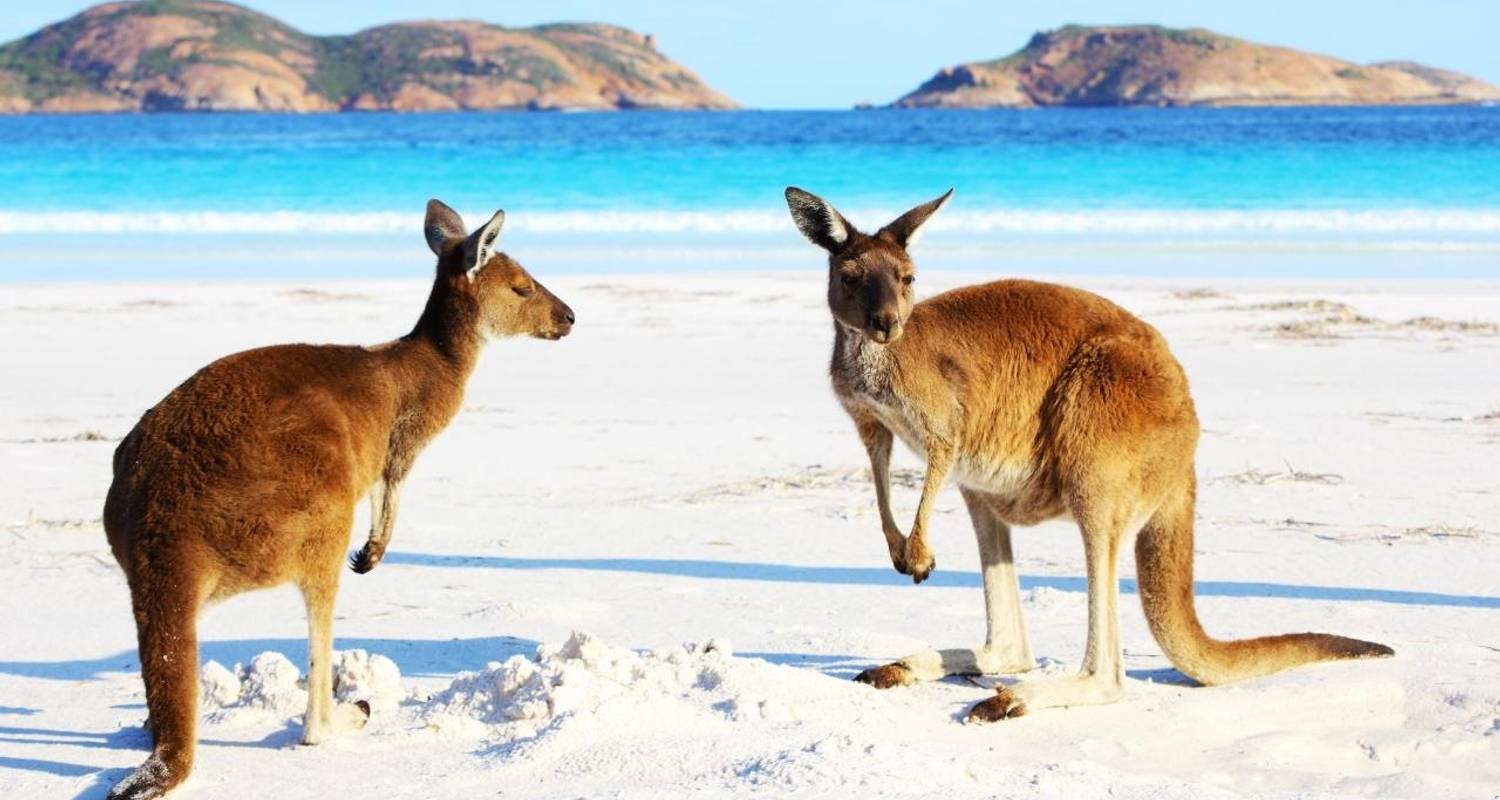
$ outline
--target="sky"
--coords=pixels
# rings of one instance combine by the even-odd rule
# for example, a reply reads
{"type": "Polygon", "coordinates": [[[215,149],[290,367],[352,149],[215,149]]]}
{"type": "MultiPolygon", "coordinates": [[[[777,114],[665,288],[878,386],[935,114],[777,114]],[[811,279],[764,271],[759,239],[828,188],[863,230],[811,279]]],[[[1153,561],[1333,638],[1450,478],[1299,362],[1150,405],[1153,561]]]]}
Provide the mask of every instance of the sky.
{"type": "MultiPolygon", "coordinates": [[[[886,103],[911,90],[946,65],[1000,57],[1021,48],[1033,32],[1072,23],[1093,24],[1157,23],[1176,27],[1203,27],[1249,40],[1292,47],[1361,62],[1407,59],[1465,72],[1500,85],[1500,50],[1494,39],[1500,27],[1500,0],[1056,0],[1044,3],[1003,0],[758,0],[752,2],[716,0],[430,0],[416,3],[393,0],[248,0],[242,3],[313,34],[348,33],[382,23],[415,18],[470,18],[514,27],[562,20],[609,22],[656,35],[659,50],[699,73],[708,83],[746,106],[764,108],[846,108],[858,102],[886,103]]],[[[92,5],[68,0],[16,0],[0,17],[0,41],[10,41],[92,5]]]]}

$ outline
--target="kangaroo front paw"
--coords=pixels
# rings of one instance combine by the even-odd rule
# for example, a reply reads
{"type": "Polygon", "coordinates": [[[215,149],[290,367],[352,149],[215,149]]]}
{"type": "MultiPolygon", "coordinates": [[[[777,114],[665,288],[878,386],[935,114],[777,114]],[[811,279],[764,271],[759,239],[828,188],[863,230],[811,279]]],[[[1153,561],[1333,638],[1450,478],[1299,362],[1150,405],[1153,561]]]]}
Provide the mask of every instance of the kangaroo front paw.
{"type": "Polygon", "coordinates": [[[914,583],[920,583],[926,580],[935,568],[935,558],[924,542],[916,537],[912,537],[908,540],[904,556],[904,562],[907,569],[902,572],[911,576],[914,583]]]}
{"type": "Polygon", "coordinates": [[[915,676],[911,669],[905,665],[897,662],[865,670],[855,677],[855,681],[866,684],[878,689],[885,689],[908,685],[915,682],[915,676]]]}
{"type": "Polygon", "coordinates": [[[990,698],[973,706],[968,713],[966,721],[971,723],[992,722],[1023,716],[1027,711],[1025,704],[1015,693],[1006,688],[999,688],[995,697],[990,698]]]}
{"type": "Polygon", "coordinates": [[[367,542],[360,550],[350,556],[349,561],[349,569],[358,574],[366,574],[373,570],[380,562],[383,557],[384,549],[367,542]]]}

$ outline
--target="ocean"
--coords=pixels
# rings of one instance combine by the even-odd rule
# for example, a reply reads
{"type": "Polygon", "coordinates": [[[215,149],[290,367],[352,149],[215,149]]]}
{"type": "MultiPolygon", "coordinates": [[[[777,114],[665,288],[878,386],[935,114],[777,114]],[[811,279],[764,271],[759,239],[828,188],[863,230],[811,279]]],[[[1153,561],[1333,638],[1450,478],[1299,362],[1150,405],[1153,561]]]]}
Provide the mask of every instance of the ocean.
{"type": "Polygon", "coordinates": [[[1224,276],[1500,277],[1500,108],[1057,109],[1037,111],[936,111],[525,113],[272,115],[254,114],[0,117],[0,281],[421,277],[432,267],[420,233],[423,204],[439,196],[477,225],[497,207],[508,211],[504,245],[538,274],[815,268],[823,262],[795,233],[781,198],[785,185],[799,185],[832,201],[859,227],[873,229],[908,207],[956,186],[955,201],[936,219],[915,256],[920,268],[950,268],[990,274],[1224,276]]]}

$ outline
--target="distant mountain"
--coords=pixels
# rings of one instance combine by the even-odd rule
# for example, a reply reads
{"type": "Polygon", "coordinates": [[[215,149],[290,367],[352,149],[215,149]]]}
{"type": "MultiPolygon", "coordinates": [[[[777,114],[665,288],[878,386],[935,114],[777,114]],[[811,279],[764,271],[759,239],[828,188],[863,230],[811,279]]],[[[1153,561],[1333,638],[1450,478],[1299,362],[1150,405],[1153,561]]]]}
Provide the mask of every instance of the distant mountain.
{"type": "Polygon", "coordinates": [[[512,109],[720,109],[736,107],[731,100],[707,86],[697,75],[659,53],[651,36],[604,24],[559,24],[513,29],[472,21],[431,21],[390,24],[346,36],[310,36],[267,16],[233,4],[211,0],[148,0],[101,4],[0,48],[0,112],[190,111],[278,111],[512,109]]]}
{"type": "Polygon", "coordinates": [[[1157,26],[1074,26],[1036,34],[1022,50],[1001,59],[946,68],[915,90],[892,103],[897,107],[1179,106],[1442,104],[1500,101],[1500,88],[1471,77],[1410,62],[1388,62],[1364,65],[1281,47],[1256,44],[1201,29],[1174,29],[1157,26]]]}

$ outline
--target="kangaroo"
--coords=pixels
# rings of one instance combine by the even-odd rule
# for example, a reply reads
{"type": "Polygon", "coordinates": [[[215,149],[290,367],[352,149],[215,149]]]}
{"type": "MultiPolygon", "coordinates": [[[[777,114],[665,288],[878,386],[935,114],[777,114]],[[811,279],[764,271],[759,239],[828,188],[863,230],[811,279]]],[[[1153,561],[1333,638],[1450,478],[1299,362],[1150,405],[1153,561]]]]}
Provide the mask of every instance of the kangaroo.
{"type": "Polygon", "coordinates": [[[336,704],[332,693],[331,650],[334,601],[357,501],[368,495],[373,513],[369,537],[349,564],[361,574],[378,565],[391,538],[403,482],[420,450],[458,413],[466,383],[486,340],[523,334],[554,341],[568,334],[576,320],[571,309],[495,246],[505,216],[501,211],[470,235],[458,214],[435,199],[426,210],[425,239],[437,258],[436,276],[425,307],[409,335],[372,347],[293,344],[256,349],[228,356],[201,369],[146,413],[118,447],[103,516],[108,541],[130,587],[154,750],[141,766],[115,786],[108,797],[135,800],[160,796],[186,779],[193,764],[199,701],[196,619],[204,606],[246,591],[295,582],[304,596],[309,630],[308,702],[301,742],[315,745],[335,732],[363,727],[369,716],[368,704],[336,704]]]}
{"type": "Polygon", "coordinates": [[[1111,703],[1124,695],[1117,615],[1119,553],[1134,541],[1141,598],[1150,629],[1174,666],[1203,685],[1223,684],[1319,661],[1394,655],[1385,645],[1325,634],[1303,633],[1226,642],[1208,637],[1197,617],[1193,596],[1194,456],[1199,428],[1184,372],[1157,330],[1108,300],[1083,290],[1024,280],[1007,280],[956,289],[916,304],[913,293],[914,267],[908,252],[931,217],[948,203],[953,191],[907,212],[871,236],[858,231],[829,202],[793,186],[785,191],[789,210],[802,235],[829,253],[828,302],[835,323],[830,375],[838,399],[852,419],[869,456],[878,510],[894,569],[920,584],[936,567],[927,535],[935,494],[951,475],[957,482],[978,540],[988,632],[983,647],[922,652],[862,673],[855,679],[882,689],[956,674],[1021,673],[1035,666],[1022,621],[1009,527],[1068,517],[1078,524],[1084,544],[1088,597],[1087,647],[1078,675],[1018,682],[971,708],[968,721],[995,721],[1050,707],[1111,703]],[[926,459],[926,471],[911,534],[904,536],[890,509],[889,461],[895,437],[926,459]]]}

